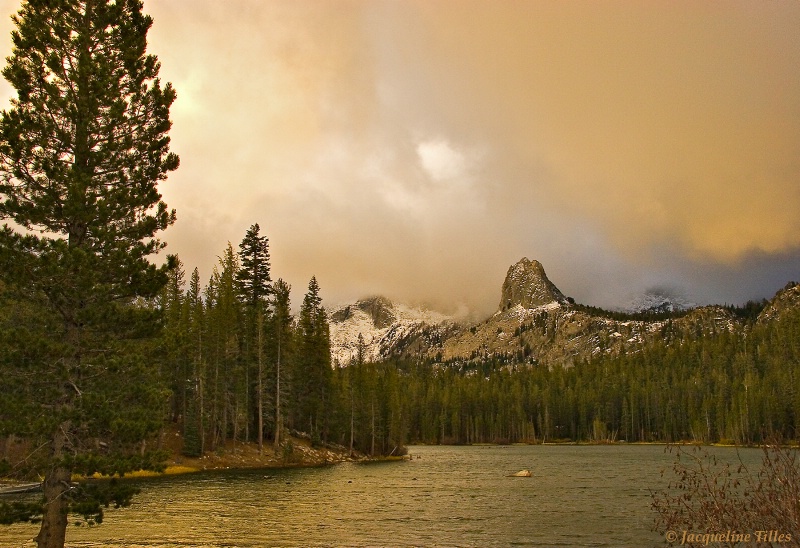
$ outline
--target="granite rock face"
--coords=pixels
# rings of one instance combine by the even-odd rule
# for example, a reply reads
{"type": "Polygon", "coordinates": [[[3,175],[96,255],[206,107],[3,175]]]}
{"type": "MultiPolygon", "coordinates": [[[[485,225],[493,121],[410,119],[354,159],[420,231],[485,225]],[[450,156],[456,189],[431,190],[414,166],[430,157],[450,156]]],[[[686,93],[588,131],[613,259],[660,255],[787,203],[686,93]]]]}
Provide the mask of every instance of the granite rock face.
{"type": "MultiPolygon", "coordinates": [[[[655,294],[636,310],[637,314],[612,312],[576,304],[565,296],[549,279],[539,261],[523,258],[509,268],[502,286],[499,307],[495,313],[479,322],[445,315],[422,307],[395,303],[383,297],[371,297],[335,310],[331,315],[331,334],[332,352],[335,363],[346,365],[361,354],[370,362],[395,358],[425,359],[456,366],[489,360],[494,362],[568,367],[602,355],[612,356],[641,351],[649,344],[676,341],[704,334],[749,330],[747,322],[726,308],[718,306],[675,305],[674,300],[655,294]]],[[[758,317],[757,324],[780,320],[800,307],[800,285],[791,282],[768,303],[758,317]]]]}
{"type": "Polygon", "coordinates": [[[500,311],[507,310],[519,305],[526,309],[532,309],[555,302],[564,304],[568,301],[561,292],[547,277],[543,267],[538,261],[524,258],[510,267],[502,287],[501,300],[499,306],[500,311]]]}

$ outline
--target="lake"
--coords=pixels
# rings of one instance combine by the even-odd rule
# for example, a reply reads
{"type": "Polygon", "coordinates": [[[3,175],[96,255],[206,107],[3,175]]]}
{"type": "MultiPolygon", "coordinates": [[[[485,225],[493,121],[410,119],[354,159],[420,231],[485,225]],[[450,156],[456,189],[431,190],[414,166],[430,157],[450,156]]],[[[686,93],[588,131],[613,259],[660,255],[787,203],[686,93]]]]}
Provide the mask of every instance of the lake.
{"type": "MultiPolygon", "coordinates": [[[[67,546],[179,547],[436,546],[503,546],[636,547],[664,545],[662,536],[649,530],[655,516],[650,507],[650,489],[662,489],[667,481],[659,473],[673,463],[673,456],[664,452],[664,446],[628,445],[595,446],[541,445],[533,446],[411,446],[412,461],[365,464],[347,463],[319,468],[214,472],[139,480],[143,489],[130,508],[106,511],[105,522],[99,527],[68,528],[67,546]],[[524,468],[533,472],[530,478],[505,477],[524,468]]],[[[39,526],[0,527],[0,546],[30,546],[39,526]]],[[[760,449],[740,450],[746,463],[760,463],[760,449]]],[[[735,458],[734,449],[712,448],[718,454],[735,458]]]]}

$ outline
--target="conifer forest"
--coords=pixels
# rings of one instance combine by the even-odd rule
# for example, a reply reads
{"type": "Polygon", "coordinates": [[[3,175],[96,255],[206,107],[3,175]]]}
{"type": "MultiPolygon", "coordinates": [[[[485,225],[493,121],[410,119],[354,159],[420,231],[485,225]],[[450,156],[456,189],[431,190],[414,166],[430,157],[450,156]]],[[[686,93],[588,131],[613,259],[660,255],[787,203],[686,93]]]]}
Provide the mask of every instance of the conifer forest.
{"type": "Polygon", "coordinates": [[[687,441],[751,444],[773,435],[796,440],[800,397],[797,365],[800,359],[800,312],[793,310],[779,321],[756,324],[752,313],[745,332],[683,333],[666,320],[659,340],[639,351],[595,358],[567,367],[532,364],[521,355],[500,355],[446,363],[408,358],[366,364],[360,351],[349,364],[331,364],[327,313],[320,302],[318,281],[311,279],[297,318],[292,317],[288,286],[280,279],[272,283],[264,275],[263,304],[251,298],[257,273],[270,271],[253,266],[257,241],[263,242],[262,257],[268,257],[266,239],[258,236],[258,225],[253,225],[236,251],[229,245],[203,291],[195,269],[186,285],[182,266],[175,269],[157,305],[164,313],[161,372],[171,387],[170,420],[182,424],[190,452],[213,450],[225,438],[274,443],[285,431],[305,434],[317,441],[347,446],[366,454],[388,454],[407,444],[535,443],[551,441],[628,442],[687,441]]]}

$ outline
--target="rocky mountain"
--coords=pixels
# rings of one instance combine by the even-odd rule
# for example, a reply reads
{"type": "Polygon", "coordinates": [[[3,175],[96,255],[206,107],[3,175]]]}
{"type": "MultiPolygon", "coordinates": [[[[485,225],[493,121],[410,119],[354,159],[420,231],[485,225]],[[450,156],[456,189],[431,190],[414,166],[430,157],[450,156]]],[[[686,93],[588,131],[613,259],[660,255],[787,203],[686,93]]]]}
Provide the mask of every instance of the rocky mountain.
{"type": "Polygon", "coordinates": [[[537,260],[532,261],[524,258],[509,268],[501,292],[501,300],[499,308],[505,310],[518,306],[527,309],[533,309],[543,306],[547,306],[553,303],[566,304],[568,300],[553,283],[548,279],[542,266],[537,260]]]}
{"type": "Polygon", "coordinates": [[[695,307],[696,305],[688,301],[683,297],[666,292],[657,290],[650,290],[635,299],[627,306],[625,310],[633,314],[650,313],[654,313],[658,314],[676,312],[687,310],[695,307]]]}
{"type": "Polygon", "coordinates": [[[385,297],[373,296],[333,310],[330,315],[331,349],[333,362],[340,365],[347,365],[358,358],[360,344],[362,357],[366,361],[376,361],[399,355],[411,354],[430,347],[433,341],[443,333],[448,333],[457,328],[451,317],[424,308],[394,303],[385,297]]]}
{"type": "MultiPolygon", "coordinates": [[[[332,357],[344,366],[358,355],[360,333],[362,340],[362,354],[367,361],[399,357],[419,357],[460,366],[492,359],[507,363],[534,363],[569,366],[581,360],[604,354],[639,351],[644,345],[657,339],[669,341],[688,334],[715,333],[745,328],[745,321],[728,307],[706,306],[686,309],[685,304],[661,300],[656,296],[636,313],[611,312],[573,303],[548,278],[542,265],[537,261],[524,258],[510,267],[501,288],[501,297],[497,312],[479,323],[460,323],[450,317],[427,310],[393,303],[383,297],[373,297],[333,311],[331,318],[332,357]]],[[[790,284],[765,306],[758,321],[779,317],[783,309],[800,306],[800,285],[790,284]]]]}
{"type": "Polygon", "coordinates": [[[772,321],[780,321],[787,311],[800,308],[800,283],[796,282],[789,282],[783,289],[777,292],[773,299],[768,302],[757,318],[757,323],[764,323],[772,321]]]}

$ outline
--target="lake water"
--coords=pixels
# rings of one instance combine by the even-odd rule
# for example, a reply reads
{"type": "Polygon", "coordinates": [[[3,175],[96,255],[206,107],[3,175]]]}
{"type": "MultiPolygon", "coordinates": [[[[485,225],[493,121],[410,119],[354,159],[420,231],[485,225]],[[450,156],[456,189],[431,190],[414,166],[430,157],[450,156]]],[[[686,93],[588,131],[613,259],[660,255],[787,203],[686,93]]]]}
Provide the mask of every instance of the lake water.
{"type": "MultiPolygon", "coordinates": [[[[130,508],[106,511],[105,523],[95,528],[68,528],[67,545],[73,547],[176,547],[439,546],[503,546],[636,547],[664,545],[663,537],[649,530],[654,519],[649,489],[663,489],[667,480],[659,475],[674,459],[660,446],[539,446],[410,447],[413,460],[364,465],[351,463],[319,468],[202,473],[140,481],[143,490],[130,508]],[[532,478],[505,477],[522,469],[530,469],[532,478]]],[[[30,546],[38,526],[0,527],[0,546],[30,546]]],[[[743,457],[747,463],[760,463],[760,450],[742,450],[743,457]]],[[[714,448],[715,452],[735,458],[734,450],[714,448]]]]}

